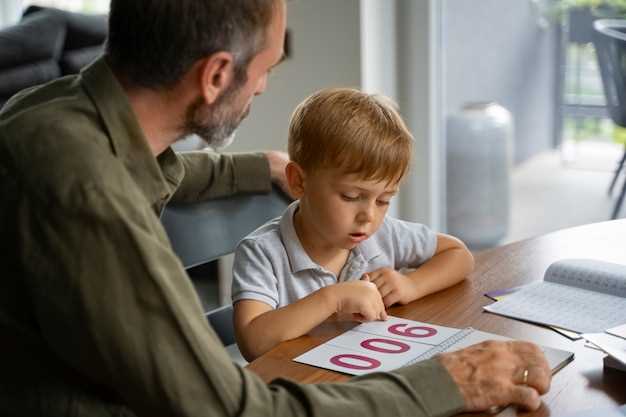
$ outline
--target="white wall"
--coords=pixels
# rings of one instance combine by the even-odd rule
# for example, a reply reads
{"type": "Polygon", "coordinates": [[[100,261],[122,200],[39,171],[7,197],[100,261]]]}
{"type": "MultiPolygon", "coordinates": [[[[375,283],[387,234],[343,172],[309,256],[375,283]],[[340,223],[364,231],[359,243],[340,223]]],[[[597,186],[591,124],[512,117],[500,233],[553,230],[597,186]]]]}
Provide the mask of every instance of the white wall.
{"type": "Polygon", "coordinates": [[[344,86],[359,88],[361,84],[360,55],[360,45],[359,0],[327,0],[288,2],[288,19],[287,24],[292,36],[292,56],[275,69],[271,75],[267,91],[254,100],[252,110],[248,118],[242,123],[235,141],[228,151],[235,151],[269,149],[286,149],[287,130],[289,118],[295,106],[307,96],[317,90],[325,87],[344,86]]]}

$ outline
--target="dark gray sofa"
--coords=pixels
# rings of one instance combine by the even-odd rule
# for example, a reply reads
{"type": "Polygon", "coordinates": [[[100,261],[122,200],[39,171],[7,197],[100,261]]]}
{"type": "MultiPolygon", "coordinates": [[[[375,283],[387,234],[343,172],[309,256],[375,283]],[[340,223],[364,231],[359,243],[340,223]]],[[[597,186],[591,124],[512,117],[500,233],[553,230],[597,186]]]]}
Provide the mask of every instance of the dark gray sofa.
{"type": "Polygon", "coordinates": [[[50,81],[60,76],[75,73],[98,56],[102,51],[107,32],[107,24],[106,15],[91,15],[68,12],[56,9],[33,6],[26,9],[21,20],[18,24],[0,30],[0,107],[13,95],[23,89],[50,81]]]}

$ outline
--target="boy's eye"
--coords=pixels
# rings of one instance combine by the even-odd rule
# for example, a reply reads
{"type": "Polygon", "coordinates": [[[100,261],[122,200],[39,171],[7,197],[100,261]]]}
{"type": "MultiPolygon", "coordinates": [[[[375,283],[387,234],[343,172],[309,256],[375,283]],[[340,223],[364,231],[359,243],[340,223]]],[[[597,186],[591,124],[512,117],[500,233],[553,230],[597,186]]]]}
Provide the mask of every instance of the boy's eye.
{"type": "Polygon", "coordinates": [[[359,196],[355,196],[346,194],[341,194],[341,198],[346,201],[357,201],[359,198],[359,196]]]}
{"type": "Polygon", "coordinates": [[[382,200],[377,200],[377,204],[381,206],[385,206],[390,204],[390,201],[382,200]]]}

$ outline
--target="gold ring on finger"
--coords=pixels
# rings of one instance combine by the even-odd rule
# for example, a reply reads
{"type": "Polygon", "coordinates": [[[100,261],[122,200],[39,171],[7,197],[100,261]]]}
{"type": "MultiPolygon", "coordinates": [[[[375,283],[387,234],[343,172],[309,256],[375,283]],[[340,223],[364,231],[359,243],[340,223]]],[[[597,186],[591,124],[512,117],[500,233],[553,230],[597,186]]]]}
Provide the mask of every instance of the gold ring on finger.
{"type": "Polygon", "coordinates": [[[500,412],[502,407],[495,405],[493,406],[492,406],[487,409],[487,413],[492,414],[496,414],[500,412]]]}

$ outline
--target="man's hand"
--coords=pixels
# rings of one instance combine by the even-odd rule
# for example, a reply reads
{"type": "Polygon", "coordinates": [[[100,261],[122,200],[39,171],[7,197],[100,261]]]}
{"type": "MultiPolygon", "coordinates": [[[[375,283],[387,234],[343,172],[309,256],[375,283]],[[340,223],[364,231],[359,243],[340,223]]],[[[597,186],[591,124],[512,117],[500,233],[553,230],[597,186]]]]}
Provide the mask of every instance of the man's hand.
{"type": "Polygon", "coordinates": [[[386,308],[396,303],[405,304],[414,300],[414,296],[413,283],[410,279],[399,272],[391,268],[381,268],[364,275],[364,279],[366,278],[377,286],[386,308]]]}
{"type": "Polygon", "coordinates": [[[265,154],[270,166],[270,174],[272,181],[278,185],[286,194],[293,198],[295,196],[291,195],[291,194],[289,189],[285,171],[286,166],[289,161],[289,157],[287,153],[280,151],[266,151],[265,154]]]}
{"type": "Polygon", "coordinates": [[[541,403],[540,395],[546,393],[549,389],[551,378],[551,371],[543,353],[537,345],[528,342],[514,341],[507,342],[488,341],[454,352],[441,354],[437,357],[440,362],[448,371],[458,386],[465,401],[466,410],[471,412],[488,410],[494,407],[499,407],[514,404],[530,410],[537,410],[541,403]]]}
{"type": "Polygon", "coordinates": [[[351,315],[355,320],[360,321],[387,320],[387,316],[382,299],[375,285],[365,280],[338,283],[324,288],[329,294],[335,307],[335,312],[341,315],[351,315]]]}

